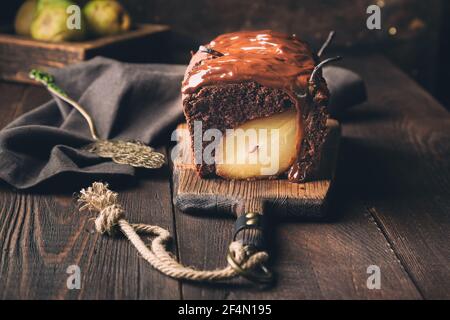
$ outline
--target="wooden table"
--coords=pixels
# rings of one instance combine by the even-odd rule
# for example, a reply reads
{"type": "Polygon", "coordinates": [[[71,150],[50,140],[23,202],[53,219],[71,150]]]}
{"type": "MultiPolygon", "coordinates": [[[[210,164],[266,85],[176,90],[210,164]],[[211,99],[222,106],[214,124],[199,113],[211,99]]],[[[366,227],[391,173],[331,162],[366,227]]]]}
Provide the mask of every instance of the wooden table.
{"type": "MultiPolygon", "coordinates": [[[[93,232],[91,216],[79,213],[70,194],[40,194],[14,191],[3,183],[0,188],[0,297],[27,299],[251,299],[366,299],[393,298],[418,299],[450,298],[450,114],[425,91],[383,57],[347,58],[345,64],[362,75],[368,84],[369,102],[353,109],[342,119],[343,134],[332,206],[333,219],[325,222],[278,221],[273,232],[272,267],[278,275],[277,286],[261,292],[253,288],[228,285],[200,285],[172,280],[153,270],[126,240],[103,237],[93,232]],[[67,290],[68,265],[80,265],[82,278],[80,290],[67,290]],[[381,271],[381,289],[367,289],[367,267],[377,264],[381,271]]],[[[216,268],[224,265],[227,246],[231,236],[233,221],[225,217],[210,219],[185,215],[172,206],[171,171],[167,169],[141,177],[139,182],[120,194],[129,221],[155,224],[168,228],[175,238],[173,250],[183,263],[201,268],[216,268]]],[[[0,82],[0,127],[50,98],[43,88],[0,82]]]]}

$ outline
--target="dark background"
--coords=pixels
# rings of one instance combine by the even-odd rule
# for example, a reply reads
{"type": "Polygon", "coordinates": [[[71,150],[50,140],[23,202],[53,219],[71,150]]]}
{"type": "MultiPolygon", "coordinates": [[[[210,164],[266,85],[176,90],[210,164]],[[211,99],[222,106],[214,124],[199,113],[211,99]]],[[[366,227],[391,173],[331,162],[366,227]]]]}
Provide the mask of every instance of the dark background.
{"type": "MultiPolygon", "coordinates": [[[[324,0],[199,0],[183,1],[179,0],[122,0],[135,22],[148,22],[169,24],[173,29],[170,41],[170,62],[188,63],[190,50],[196,49],[199,44],[207,42],[220,33],[244,29],[259,29],[268,28],[296,34],[311,43],[313,47],[318,47],[331,29],[337,31],[333,49],[341,54],[366,54],[372,52],[384,54],[427,89],[449,109],[450,103],[450,92],[447,79],[450,72],[449,24],[450,1],[444,0],[380,0],[376,1],[362,0],[342,0],[338,1],[324,0]],[[378,4],[382,9],[382,30],[367,30],[366,25],[366,8],[371,4],[378,4]]],[[[2,24],[12,23],[15,12],[23,0],[7,0],[1,4],[0,16],[2,24]]]]}

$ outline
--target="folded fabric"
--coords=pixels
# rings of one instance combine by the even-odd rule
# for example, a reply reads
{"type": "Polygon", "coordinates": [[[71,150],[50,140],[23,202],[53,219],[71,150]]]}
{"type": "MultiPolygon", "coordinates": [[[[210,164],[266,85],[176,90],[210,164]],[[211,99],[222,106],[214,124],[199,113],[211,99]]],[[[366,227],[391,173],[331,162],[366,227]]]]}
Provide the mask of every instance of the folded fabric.
{"type": "MultiPolygon", "coordinates": [[[[127,64],[104,58],[98,57],[88,61],[61,69],[51,70],[57,84],[66,91],[68,95],[79,102],[93,118],[99,135],[102,139],[120,139],[139,140],[156,147],[169,140],[171,130],[183,119],[180,90],[183,76],[186,66],[180,65],[150,64],[127,64]]],[[[115,176],[134,176],[136,169],[127,165],[121,165],[104,158],[100,158],[79,148],[92,141],[87,124],[80,114],[70,106],[56,98],[17,118],[0,132],[0,178],[17,189],[25,189],[34,187],[58,177],[66,179],[79,178],[89,181],[96,179],[107,180],[115,176]]],[[[335,67],[329,67],[324,69],[324,75],[329,83],[332,97],[332,110],[360,102],[365,98],[364,84],[359,76],[348,70],[335,67]]]]}

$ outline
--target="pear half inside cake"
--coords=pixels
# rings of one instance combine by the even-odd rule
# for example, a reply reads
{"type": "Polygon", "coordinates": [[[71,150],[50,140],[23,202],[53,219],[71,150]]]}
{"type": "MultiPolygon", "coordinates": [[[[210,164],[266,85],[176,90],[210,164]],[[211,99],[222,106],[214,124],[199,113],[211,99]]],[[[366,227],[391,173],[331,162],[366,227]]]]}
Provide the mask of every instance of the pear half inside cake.
{"type": "Polygon", "coordinates": [[[302,140],[302,130],[297,117],[297,110],[291,109],[285,112],[249,121],[231,130],[226,130],[225,134],[221,139],[216,150],[215,156],[216,170],[217,175],[227,179],[242,179],[265,178],[277,176],[287,171],[298,155],[297,142],[302,140]]]}

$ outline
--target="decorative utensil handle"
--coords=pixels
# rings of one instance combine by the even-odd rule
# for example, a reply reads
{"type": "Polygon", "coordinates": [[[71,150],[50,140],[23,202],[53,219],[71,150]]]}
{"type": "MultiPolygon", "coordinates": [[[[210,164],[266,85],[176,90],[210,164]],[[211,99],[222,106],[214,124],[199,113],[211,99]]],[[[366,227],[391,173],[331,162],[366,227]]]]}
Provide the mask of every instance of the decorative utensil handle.
{"type": "Polygon", "coordinates": [[[52,93],[76,109],[85,119],[88,123],[91,135],[94,140],[99,140],[95,127],[94,123],[91,117],[84,108],[75,101],[69,97],[61,88],[57,86],[52,75],[40,70],[34,69],[29,72],[29,77],[41,83],[52,93]]]}

